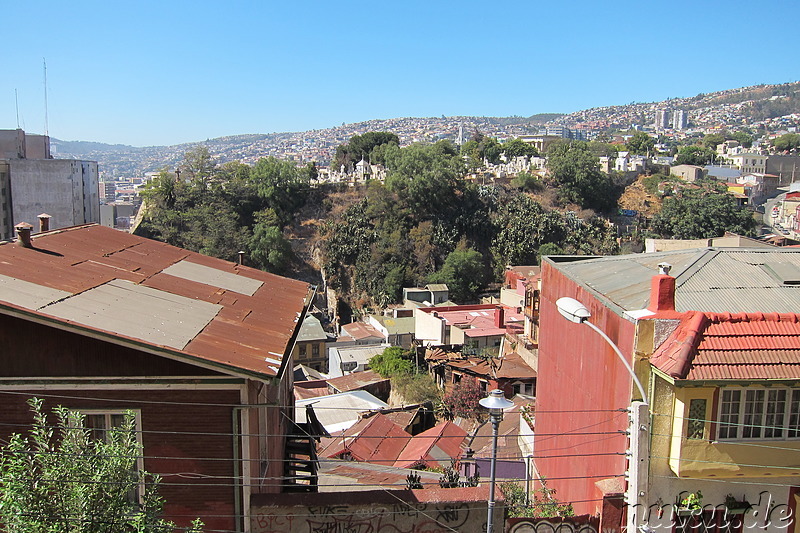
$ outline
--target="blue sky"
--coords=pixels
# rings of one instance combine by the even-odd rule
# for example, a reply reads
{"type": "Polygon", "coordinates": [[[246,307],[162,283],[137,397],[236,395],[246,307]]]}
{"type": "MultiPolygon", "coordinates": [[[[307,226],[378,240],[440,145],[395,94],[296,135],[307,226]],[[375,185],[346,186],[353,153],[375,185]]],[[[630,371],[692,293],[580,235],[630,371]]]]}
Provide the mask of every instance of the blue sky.
{"type": "Polygon", "coordinates": [[[502,116],[575,111],[590,107],[659,100],[763,83],[782,83],[800,79],[792,21],[800,20],[800,3],[795,0],[734,1],[544,1],[447,2],[407,0],[403,2],[169,1],[107,2],[31,0],[4,4],[3,52],[0,56],[0,129],[16,128],[15,88],[18,93],[20,126],[32,134],[45,131],[43,57],[47,64],[49,135],[60,139],[129,144],[137,146],[174,144],[236,134],[310,130],[378,118],[453,115],[502,116]]]}

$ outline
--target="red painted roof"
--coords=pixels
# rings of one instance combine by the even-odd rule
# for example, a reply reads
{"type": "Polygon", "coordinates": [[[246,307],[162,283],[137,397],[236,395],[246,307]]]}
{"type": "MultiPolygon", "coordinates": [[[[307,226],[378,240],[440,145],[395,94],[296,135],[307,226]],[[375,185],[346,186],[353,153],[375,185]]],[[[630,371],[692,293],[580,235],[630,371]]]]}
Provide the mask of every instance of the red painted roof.
{"type": "Polygon", "coordinates": [[[398,458],[402,450],[412,437],[405,431],[382,414],[378,413],[366,419],[362,419],[339,435],[333,436],[319,455],[323,457],[338,457],[349,451],[355,461],[370,462],[391,466],[398,458]]]}
{"type": "Polygon", "coordinates": [[[375,338],[382,339],[384,338],[383,334],[371,325],[360,322],[355,322],[341,326],[341,328],[344,333],[357,340],[361,340],[369,338],[375,338]]]}
{"type": "Polygon", "coordinates": [[[419,465],[444,467],[449,466],[449,459],[454,459],[460,456],[462,450],[461,446],[467,435],[466,431],[451,422],[447,421],[413,437],[401,453],[394,466],[405,468],[409,468],[419,465]]]}
{"type": "Polygon", "coordinates": [[[651,364],[676,379],[697,380],[737,380],[800,379],[800,314],[758,313],[742,313],[738,314],[690,312],[686,314],[678,327],[656,351],[651,358],[651,364]]]}
{"type": "MultiPolygon", "coordinates": [[[[47,300],[41,307],[14,303],[9,291],[0,292],[0,313],[30,315],[85,334],[89,331],[115,342],[131,344],[136,347],[185,356],[188,361],[203,361],[223,370],[242,371],[260,376],[275,376],[290,351],[290,345],[312,290],[307,283],[289,279],[98,225],[85,225],[33,235],[33,248],[25,248],[13,242],[0,242],[0,275],[12,278],[11,284],[29,283],[24,290],[32,294],[52,288],[67,294],[59,302],[47,300]],[[100,317],[85,324],[79,319],[63,318],[49,311],[57,304],[67,303],[81,295],[104,286],[119,285],[121,279],[124,286],[147,292],[154,300],[160,295],[185,302],[197,301],[216,305],[220,310],[181,348],[158,342],[152,336],[120,333],[114,322],[100,317]],[[251,295],[238,291],[163,272],[177,263],[238,282],[256,283],[257,288],[251,295]]],[[[175,315],[160,325],[164,332],[183,326],[182,317],[175,315]]],[[[136,325],[138,314],[125,318],[124,322],[136,325]]]]}

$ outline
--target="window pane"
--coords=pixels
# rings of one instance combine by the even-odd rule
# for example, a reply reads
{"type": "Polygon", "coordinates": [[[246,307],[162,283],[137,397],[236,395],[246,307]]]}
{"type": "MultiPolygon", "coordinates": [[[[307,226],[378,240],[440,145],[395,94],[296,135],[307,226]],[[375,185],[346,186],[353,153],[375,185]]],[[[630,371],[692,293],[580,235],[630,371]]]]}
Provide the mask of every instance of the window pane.
{"type": "Polygon", "coordinates": [[[741,390],[723,390],[720,413],[719,439],[731,439],[738,438],[738,430],[741,390]]]}
{"type": "Polygon", "coordinates": [[[768,391],[766,410],[764,436],[767,438],[779,438],[783,436],[783,430],[786,407],[786,399],[787,393],[786,389],[773,389],[768,391]]]}
{"type": "Polygon", "coordinates": [[[762,434],[764,408],[765,390],[755,390],[751,389],[746,391],[744,409],[742,438],[760,438],[762,434]]]}
{"type": "Polygon", "coordinates": [[[789,418],[789,425],[788,437],[793,438],[800,437],[800,390],[792,390],[792,398],[790,403],[789,418]]]}

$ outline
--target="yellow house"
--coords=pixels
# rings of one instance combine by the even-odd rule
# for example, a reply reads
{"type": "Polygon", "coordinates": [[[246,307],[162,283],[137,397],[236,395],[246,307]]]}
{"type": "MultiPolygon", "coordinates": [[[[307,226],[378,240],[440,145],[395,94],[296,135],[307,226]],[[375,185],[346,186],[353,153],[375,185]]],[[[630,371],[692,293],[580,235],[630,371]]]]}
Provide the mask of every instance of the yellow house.
{"type": "Polygon", "coordinates": [[[702,517],[705,522],[704,533],[722,532],[731,533],[750,528],[766,531],[796,531],[795,522],[800,491],[800,315],[772,313],[712,313],[688,312],[650,358],[652,413],[650,479],[651,522],[657,520],[652,516],[654,509],[670,507],[670,520],[660,525],[682,531],[691,526],[674,522],[682,500],[691,493],[702,492],[702,517]],[[751,510],[735,522],[728,511],[734,501],[750,503],[751,510]]]}

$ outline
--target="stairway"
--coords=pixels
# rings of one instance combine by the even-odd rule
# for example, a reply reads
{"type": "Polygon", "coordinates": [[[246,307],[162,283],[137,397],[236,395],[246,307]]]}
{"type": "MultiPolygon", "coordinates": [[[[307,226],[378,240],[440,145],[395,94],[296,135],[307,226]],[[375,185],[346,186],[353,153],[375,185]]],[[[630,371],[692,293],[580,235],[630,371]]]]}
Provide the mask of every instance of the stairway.
{"type": "Polygon", "coordinates": [[[286,439],[283,492],[318,492],[318,478],[317,473],[318,465],[316,451],[316,439],[313,435],[308,423],[292,424],[291,433],[286,439]]]}

